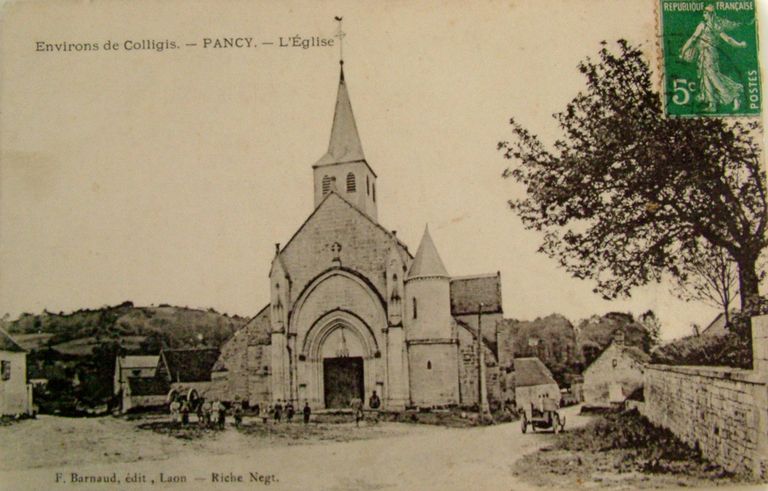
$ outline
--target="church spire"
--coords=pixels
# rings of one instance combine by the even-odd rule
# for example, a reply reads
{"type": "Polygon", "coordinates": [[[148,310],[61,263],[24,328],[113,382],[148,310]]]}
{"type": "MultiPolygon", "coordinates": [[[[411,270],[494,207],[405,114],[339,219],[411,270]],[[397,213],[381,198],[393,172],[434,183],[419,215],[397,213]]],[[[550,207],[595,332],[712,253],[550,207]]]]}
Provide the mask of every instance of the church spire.
{"type": "Polygon", "coordinates": [[[365,159],[346,85],[342,60],[340,64],[340,77],[332,129],[328,150],[324,156],[315,165],[321,165],[346,162],[360,161],[365,159]]]}
{"type": "Polygon", "coordinates": [[[339,38],[339,51],[340,77],[332,129],[328,150],[325,155],[315,165],[321,165],[365,160],[348,93],[344,74],[343,41],[345,34],[342,29],[342,17],[338,16],[334,18],[338,23],[338,31],[335,37],[339,38]]]}
{"type": "Polygon", "coordinates": [[[440,257],[436,247],[432,239],[427,226],[413,262],[408,272],[408,279],[419,277],[449,277],[448,273],[440,257]]]}

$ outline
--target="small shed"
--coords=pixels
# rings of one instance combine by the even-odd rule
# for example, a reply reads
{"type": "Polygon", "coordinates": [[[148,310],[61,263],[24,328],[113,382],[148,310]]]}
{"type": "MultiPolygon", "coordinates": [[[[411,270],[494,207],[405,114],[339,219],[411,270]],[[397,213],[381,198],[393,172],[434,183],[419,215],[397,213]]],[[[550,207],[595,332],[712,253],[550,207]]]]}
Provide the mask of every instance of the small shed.
{"type": "Polygon", "coordinates": [[[531,404],[539,405],[543,400],[548,398],[553,399],[559,403],[560,399],[560,390],[550,371],[538,357],[528,357],[526,358],[515,358],[514,363],[515,397],[515,403],[518,408],[526,407],[531,404]]]}
{"type": "Polygon", "coordinates": [[[616,340],[603,351],[583,373],[584,378],[583,391],[585,404],[590,406],[605,407],[615,404],[623,403],[627,396],[638,388],[643,386],[644,370],[644,364],[649,362],[650,356],[637,347],[624,345],[620,340],[616,340]]]}

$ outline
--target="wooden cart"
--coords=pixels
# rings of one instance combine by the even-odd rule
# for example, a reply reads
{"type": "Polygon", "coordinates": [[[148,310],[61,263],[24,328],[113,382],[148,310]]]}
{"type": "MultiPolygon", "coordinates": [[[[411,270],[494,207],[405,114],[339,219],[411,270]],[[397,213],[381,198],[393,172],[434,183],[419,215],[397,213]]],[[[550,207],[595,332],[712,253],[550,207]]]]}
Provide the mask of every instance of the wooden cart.
{"type": "Polygon", "coordinates": [[[565,416],[560,414],[558,404],[554,399],[546,398],[541,403],[538,408],[536,403],[532,402],[523,409],[521,417],[521,431],[526,434],[529,425],[534,432],[538,429],[551,429],[554,433],[558,433],[563,430],[566,422],[565,416]]]}

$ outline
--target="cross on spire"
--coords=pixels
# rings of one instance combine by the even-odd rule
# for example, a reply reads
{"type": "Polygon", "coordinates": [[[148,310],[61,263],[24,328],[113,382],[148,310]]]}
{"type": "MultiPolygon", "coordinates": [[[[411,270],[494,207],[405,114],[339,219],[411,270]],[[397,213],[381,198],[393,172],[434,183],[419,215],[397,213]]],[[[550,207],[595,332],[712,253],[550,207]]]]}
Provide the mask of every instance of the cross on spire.
{"type": "Polygon", "coordinates": [[[342,26],[342,22],[343,18],[339,16],[336,16],[335,19],[338,23],[338,29],[337,33],[334,37],[339,38],[339,43],[340,63],[342,66],[344,62],[343,59],[343,38],[347,35],[343,31],[342,26]]]}

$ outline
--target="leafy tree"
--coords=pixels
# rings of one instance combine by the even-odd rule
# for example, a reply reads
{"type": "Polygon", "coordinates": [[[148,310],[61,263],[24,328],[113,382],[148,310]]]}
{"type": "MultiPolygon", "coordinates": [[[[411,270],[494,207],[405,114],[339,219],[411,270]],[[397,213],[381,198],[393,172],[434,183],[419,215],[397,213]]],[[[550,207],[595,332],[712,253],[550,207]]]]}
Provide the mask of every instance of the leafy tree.
{"type": "Polygon", "coordinates": [[[680,276],[676,278],[673,294],[686,301],[698,301],[720,309],[725,316],[726,325],[730,324],[731,305],[739,291],[737,266],[728,252],[724,249],[708,243],[700,244],[697,254],[693,254],[684,261],[680,276]]]}
{"type": "Polygon", "coordinates": [[[686,258],[697,252],[700,240],[727,251],[738,266],[741,305],[758,296],[757,260],[766,245],[765,231],[768,208],[766,201],[765,174],[761,167],[759,143],[752,137],[759,127],[756,122],[729,121],[719,118],[666,118],[651,77],[651,70],[641,50],[620,39],[616,54],[604,42],[597,61],[587,59],[577,66],[586,79],[586,90],[578,94],[556,117],[563,135],[551,148],[513,119],[511,140],[498,143],[505,157],[515,162],[503,173],[525,186],[527,197],[509,202],[527,228],[545,232],[540,251],[556,259],[575,277],[596,280],[595,291],[609,299],[628,295],[633,287],[660,280],[665,271],[679,278],[686,258]]]}

